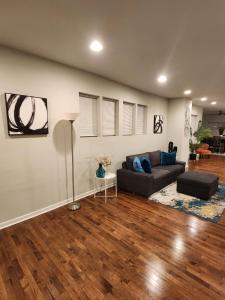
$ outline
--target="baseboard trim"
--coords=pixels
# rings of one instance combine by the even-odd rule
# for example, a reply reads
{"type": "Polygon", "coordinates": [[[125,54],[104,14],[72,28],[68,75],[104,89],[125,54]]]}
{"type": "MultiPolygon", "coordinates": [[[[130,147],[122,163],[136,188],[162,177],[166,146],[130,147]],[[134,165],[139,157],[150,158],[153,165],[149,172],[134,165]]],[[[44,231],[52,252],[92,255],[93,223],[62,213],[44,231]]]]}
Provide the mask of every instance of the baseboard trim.
{"type": "MultiPolygon", "coordinates": [[[[0,223],[0,230],[5,228],[19,223],[35,217],[53,210],[66,205],[71,202],[72,202],[72,198],[68,198],[70,199],[63,200],[61,201],[48,206],[32,212],[6,221],[0,223]]],[[[100,187],[97,188],[89,191],[76,196],[76,201],[79,200],[81,200],[96,193],[101,191],[103,189],[100,187]]],[[[105,187],[110,188],[114,186],[114,184],[112,183],[110,184],[109,184],[105,187]]]]}

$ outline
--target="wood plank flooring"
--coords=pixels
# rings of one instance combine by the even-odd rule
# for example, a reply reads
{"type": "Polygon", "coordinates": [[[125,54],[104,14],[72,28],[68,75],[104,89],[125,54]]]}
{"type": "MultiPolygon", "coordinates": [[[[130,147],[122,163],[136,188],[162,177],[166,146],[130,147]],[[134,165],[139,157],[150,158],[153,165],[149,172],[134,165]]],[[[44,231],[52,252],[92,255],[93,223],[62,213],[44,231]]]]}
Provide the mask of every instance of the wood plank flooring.
{"type": "Polygon", "coordinates": [[[210,172],[216,174],[220,177],[220,181],[225,183],[225,156],[219,156],[213,155],[215,156],[211,156],[211,158],[207,159],[201,159],[198,161],[190,161],[189,168],[191,170],[196,170],[210,172]]]}
{"type": "MultiPolygon", "coordinates": [[[[103,200],[89,197],[81,202],[81,210],[74,212],[70,212],[64,207],[0,231],[0,299],[20,300],[27,299],[204,299],[225,299],[225,217],[222,218],[219,224],[213,224],[156,203],[148,202],[143,198],[120,192],[118,198],[110,200],[105,205],[103,200]]],[[[216,158],[190,167],[207,171],[210,168],[217,172],[224,181],[224,161],[215,162],[216,158]]]]}

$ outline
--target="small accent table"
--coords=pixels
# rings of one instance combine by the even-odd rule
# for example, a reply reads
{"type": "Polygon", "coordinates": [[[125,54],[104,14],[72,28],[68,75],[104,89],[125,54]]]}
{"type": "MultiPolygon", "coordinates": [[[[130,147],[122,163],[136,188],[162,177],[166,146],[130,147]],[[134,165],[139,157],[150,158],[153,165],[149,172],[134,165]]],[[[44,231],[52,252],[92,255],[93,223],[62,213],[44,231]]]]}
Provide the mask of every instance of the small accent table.
{"type": "Polygon", "coordinates": [[[98,197],[102,197],[105,198],[105,203],[107,203],[107,198],[111,198],[116,197],[117,199],[117,177],[115,173],[113,173],[107,172],[104,178],[100,178],[96,176],[95,175],[94,186],[94,198],[98,197]],[[114,181],[115,183],[115,194],[110,196],[111,195],[107,195],[107,183],[110,181],[114,181]],[[97,184],[98,180],[101,184],[100,188],[100,192],[103,184],[104,185],[104,189],[105,193],[104,196],[97,195],[98,192],[96,193],[97,184]]]}

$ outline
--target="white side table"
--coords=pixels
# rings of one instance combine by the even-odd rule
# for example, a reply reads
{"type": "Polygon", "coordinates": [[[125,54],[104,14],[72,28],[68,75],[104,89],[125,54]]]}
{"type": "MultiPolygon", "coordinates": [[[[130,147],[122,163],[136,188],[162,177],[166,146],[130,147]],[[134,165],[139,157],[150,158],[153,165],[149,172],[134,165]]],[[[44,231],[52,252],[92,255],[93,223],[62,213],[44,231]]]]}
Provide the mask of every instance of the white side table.
{"type": "Polygon", "coordinates": [[[100,178],[96,176],[95,175],[94,186],[95,193],[94,194],[94,198],[98,197],[102,197],[105,198],[105,203],[107,203],[107,198],[110,198],[117,197],[117,177],[115,173],[113,173],[107,172],[104,178],[100,178]],[[110,196],[108,195],[107,194],[107,183],[111,181],[114,181],[115,183],[115,194],[110,196]],[[102,185],[104,185],[104,189],[105,193],[104,196],[98,196],[96,192],[97,184],[97,182],[99,182],[101,183],[100,192],[102,189],[101,190],[102,185]]]}

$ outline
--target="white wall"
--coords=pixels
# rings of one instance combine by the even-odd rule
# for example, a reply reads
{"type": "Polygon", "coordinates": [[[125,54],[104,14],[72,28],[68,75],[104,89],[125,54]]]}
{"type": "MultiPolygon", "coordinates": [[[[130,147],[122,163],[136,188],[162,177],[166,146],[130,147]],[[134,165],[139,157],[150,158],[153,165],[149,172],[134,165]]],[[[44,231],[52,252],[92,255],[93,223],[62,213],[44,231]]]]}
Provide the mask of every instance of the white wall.
{"type": "Polygon", "coordinates": [[[112,155],[113,163],[111,170],[115,171],[120,166],[126,155],[159,149],[167,150],[167,111],[168,101],[164,99],[145,93],[136,90],[91,74],[71,68],[39,58],[27,55],[5,48],[0,48],[0,102],[1,106],[0,121],[0,222],[26,214],[71,197],[70,175],[71,171],[69,148],[69,130],[68,123],[60,122],[63,112],[71,112],[79,110],[79,92],[88,93],[101,96],[111,97],[119,100],[122,107],[122,100],[148,105],[148,129],[146,135],[124,137],[120,135],[115,137],[77,138],[77,143],[75,151],[76,175],[76,193],[80,194],[93,190],[93,174],[96,168],[95,157],[103,153],[112,155]],[[49,125],[50,132],[48,136],[34,137],[8,137],[6,118],[4,93],[7,92],[46,97],[48,101],[49,125]],[[164,134],[153,134],[153,114],[161,114],[165,116],[164,134]]]}
{"type": "Polygon", "coordinates": [[[202,120],[203,116],[203,107],[198,106],[194,105],[192,105],[192,109],[191,114],[196,115],[197,115],[199,120],[202,120]]]}
{"type": "Polygon", "coordinates": [[[192,119],[193,120],[195,120],[196,124],[192,124],[192,123],[191,121],[191,126],[193,130],[194,133],[196,131],[198,127],[199,121],[202,121],[203,119],[203,108],[198,106],[193,105],[192,108],[192,113],[191,111],[192,119]],[[193,117],[194,115],[194,119],[193,117]]]}
{"type": "Polygon", "coordinates": [[[178,147],[178,150],[177,155],[178,159],[188,162],[189,152],[190,125],[191,121],[191,116],[192,102],[191,100],[183,99],[172,99],[169,101],[168,110],[168,142],[171,141],[175,144],[173,145],[178,147]],[[189,132],[187,129],[187,135],[185,135],[185,114],[187,110],[188,112],[188,120],[189,132]]]}

